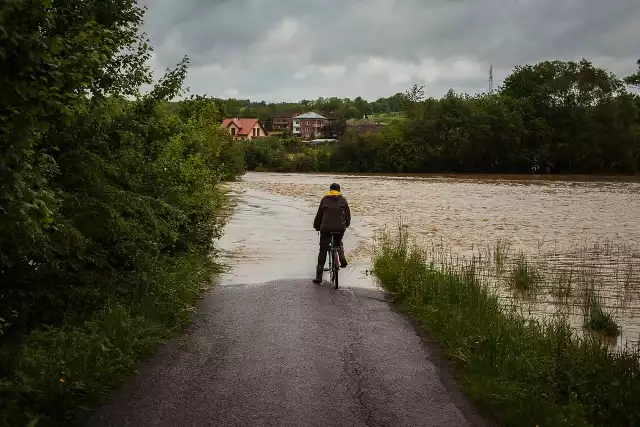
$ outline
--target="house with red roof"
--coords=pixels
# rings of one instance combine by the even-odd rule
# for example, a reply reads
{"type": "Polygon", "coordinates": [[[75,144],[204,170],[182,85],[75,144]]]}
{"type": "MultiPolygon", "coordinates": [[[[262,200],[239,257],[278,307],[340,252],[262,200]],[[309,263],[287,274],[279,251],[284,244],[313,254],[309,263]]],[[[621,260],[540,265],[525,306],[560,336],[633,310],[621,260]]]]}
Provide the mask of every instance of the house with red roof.
{"type": "Polygon", "coordinates": [[[267,134],[257,118],[225,118],[221,126],[222,128],[227,130],[234,140],[250,140],[267,136],[267,134]]]}

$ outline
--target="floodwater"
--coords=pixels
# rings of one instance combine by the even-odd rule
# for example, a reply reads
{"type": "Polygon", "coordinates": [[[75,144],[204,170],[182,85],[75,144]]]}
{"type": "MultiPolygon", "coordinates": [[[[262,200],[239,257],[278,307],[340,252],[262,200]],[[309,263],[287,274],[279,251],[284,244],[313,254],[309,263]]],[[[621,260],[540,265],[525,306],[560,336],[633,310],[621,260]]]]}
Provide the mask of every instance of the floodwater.
{"type": "MultiPolygon", "coordinates": [[[[524,179],[520,177],[439,177],[248,173],[240,182],[228,184],[237,206],[220,244],[231,268],[221,283],[256,283],[285,278],[311,277],[315,263],[318,235],[311,227],[317,204],[332,182],[339,182],[352,210],[353,225],[345,237],[345,246],[351,265],[340,273],[343,286],[376,286],[374,280],[365,273],[370,266],[370,248],[375,236],[386,228],[396,228],[401,221],[424,245],[442,244],[453,254],[469,257],[503,239],[508,240],[512,251],[539,255],[544,253],[547,261],[555,257],[561,262],[588,264],[594,276],[609,284],[625,281],[625,292],[609,293],[608,304],[624,331],[620,341],[636,341],[640,333],[640,250],[640,182],[620,180],[524,179]],[[583,248],[597,248],[597,259],[584,257],[592,251],[583,248]],[[561,254],[579,253],[574,259],[561,254]],[[595,273],[604,272],[602,278],[595,273]]],[[[538,312],[547,313],[551,311],[545,302],[538,312]]]]}
{"type": "MultiPolygon", "coordinates": [[[[263,191],[242,188],[242,185],[232,184],[230,189],[235,205],[234,211],[225,229],[225,233],[219,243],[225,262],[230,268],[220,279],[221,285],[249,284],[262,283],[276,280],[308,277],[310,285],[314,273],[317,260],[319,235],[312,227],[316,209],[304,201],[263,191]]],[[[340,284],[344,287],[375,287],[374,278],[365,273],[370,262],[368,257],[353,257],[358,245],[372,240],[373,235],[362,219],[355,219],[344,239],[345,248],[350,248],[349,259],[352,263],[340,272],[340,284]]]]}

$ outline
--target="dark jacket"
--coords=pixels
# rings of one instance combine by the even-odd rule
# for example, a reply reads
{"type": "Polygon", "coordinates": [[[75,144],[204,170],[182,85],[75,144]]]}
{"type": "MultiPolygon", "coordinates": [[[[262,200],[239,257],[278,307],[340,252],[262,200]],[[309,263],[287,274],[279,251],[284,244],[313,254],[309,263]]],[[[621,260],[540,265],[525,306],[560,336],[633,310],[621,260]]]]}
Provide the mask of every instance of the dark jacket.
{"type": "Polygon", "coordinates": [[[314,222],[314,229],[323,232],[343,232],[350,226],[351,218],[350,209],[346,199],[341,195],[339,193],[335,194],[330,193],[322,198],[314,222]]]}

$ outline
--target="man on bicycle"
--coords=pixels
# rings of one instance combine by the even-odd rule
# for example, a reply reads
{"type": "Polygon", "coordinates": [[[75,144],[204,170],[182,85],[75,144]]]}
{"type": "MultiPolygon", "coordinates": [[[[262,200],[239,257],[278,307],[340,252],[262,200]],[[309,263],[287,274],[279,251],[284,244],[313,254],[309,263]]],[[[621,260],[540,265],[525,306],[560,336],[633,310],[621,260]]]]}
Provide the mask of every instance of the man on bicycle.
{"type": "Polygon", "coordinates": [[[340,194],[340,184],[331,184],[329,193],[322,198],[313,225],[315,230],[320,232],[320,246],[315,279],[312,281],[317,284],[321,283],[328,250],[330,250],[331,234],[335,233],[334,238],[334,243],[338,248],[341,268],[345,268],[347,263],[342,242],[345,230],[350,226],[351,218],[350,209],[346,199],[340,194]]]}

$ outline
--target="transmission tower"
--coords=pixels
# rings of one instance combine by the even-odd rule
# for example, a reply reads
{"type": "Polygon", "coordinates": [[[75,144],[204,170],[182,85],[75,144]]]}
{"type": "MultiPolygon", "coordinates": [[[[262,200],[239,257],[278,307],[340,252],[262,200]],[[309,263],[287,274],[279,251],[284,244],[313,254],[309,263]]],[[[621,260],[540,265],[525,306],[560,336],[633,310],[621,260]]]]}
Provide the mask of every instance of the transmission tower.
{"type": "Polygon", "coordinates": [[[493,93],[494,86],[493,73],[493,67],[491,64],[489,71],[489,92],[490,94],[493,93]]]}

